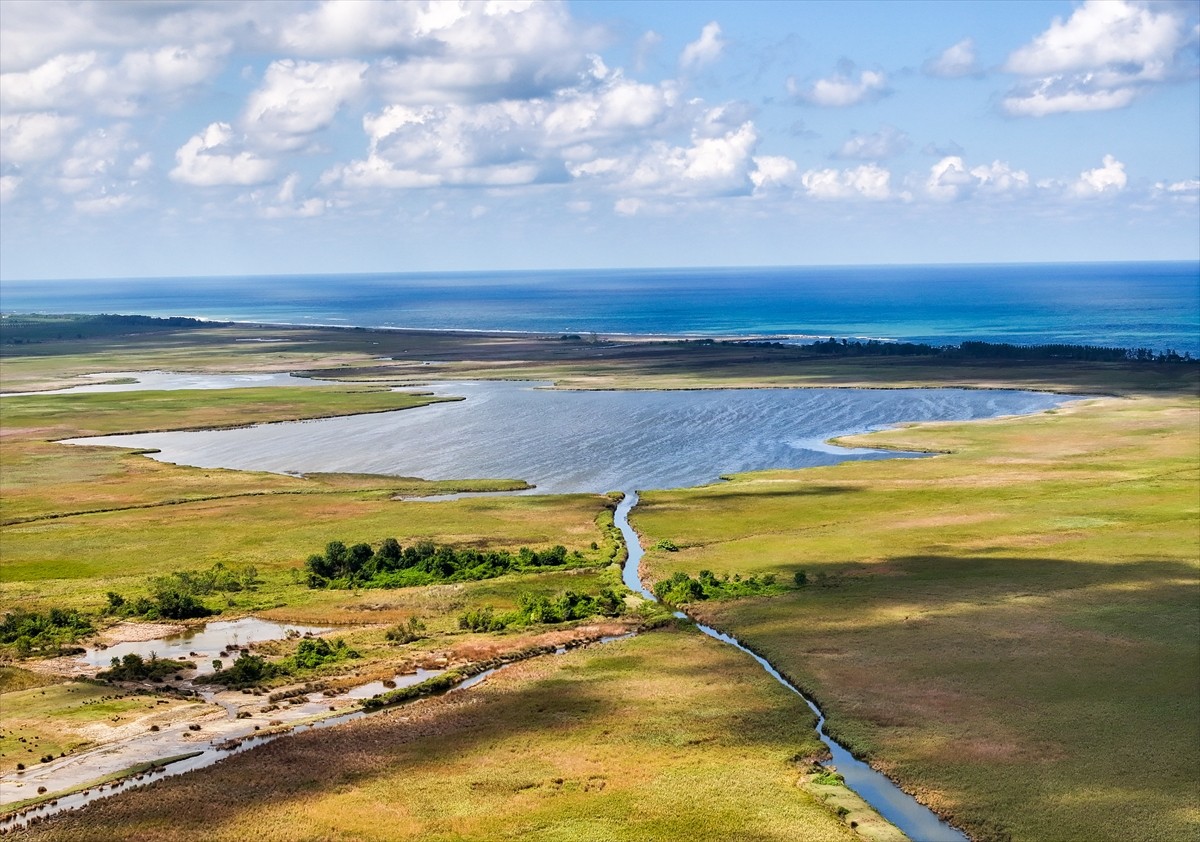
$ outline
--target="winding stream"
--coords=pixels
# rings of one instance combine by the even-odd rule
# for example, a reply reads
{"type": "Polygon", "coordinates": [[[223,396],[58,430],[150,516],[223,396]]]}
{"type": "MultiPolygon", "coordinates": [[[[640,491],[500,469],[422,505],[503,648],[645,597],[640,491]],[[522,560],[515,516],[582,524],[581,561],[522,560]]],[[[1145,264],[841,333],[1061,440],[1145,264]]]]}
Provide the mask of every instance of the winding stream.
{"type": "MultiPolygon", "coordinates": [[[[694,623],[697,629],[707,636],[732,646],[752,657],[771,677],[788,690],[800,697],[818,718],[816,729],[819,738],[829,749],[833,757],[833,764],[844,779],[845,784],[911,839],[923,842],[968,842],[965,834],[941,820],[937,815],[902,790],[887,777],[851,755],[849,751],[828,736],[824,728],[825,716],[819,708],[765,659],[732,637],[700,623],[694,623]]],[[[623,581],[632,590],[653,601],[658,601],[640,580],[639,565],[644,553],[638,535],[629,523],[628,516],[639,500],[636,492],[627,490],[614,515],[614,521],[624,537],[628,551],[628,558],[622,570],[623,581]]],[[[682,619],[692,619],[680,611],[675,615],[682,619]]]]}

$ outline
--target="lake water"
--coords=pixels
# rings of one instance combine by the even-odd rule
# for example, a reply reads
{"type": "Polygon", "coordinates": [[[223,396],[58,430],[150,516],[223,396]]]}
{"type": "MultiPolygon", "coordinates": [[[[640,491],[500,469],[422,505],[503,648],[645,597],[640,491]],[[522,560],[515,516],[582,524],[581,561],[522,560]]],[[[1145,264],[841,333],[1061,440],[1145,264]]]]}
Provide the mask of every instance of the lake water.
{"type": "Polygon", "coordinates": [[[436,479],[521,478],[535,485],[537,493],[593,492],[694,486],[711,482],[728,473],[771,468],[799,468],[859,459],[896,458],[895,452],[834,447],[825,442],[830,437],[912,421],[967,420],[1047,410],[1069,399],[1062,396],[1035,392],[949,389],[862,390],[850,389],[756,389],[677,391],[565,391],[530,382],[452,382],[431,387],[438,393],[467,399],[402,411],[222,430],[154,433],[73,439],[72,444],[100,444],[160,451],[152,458],[179,464],[285,473],[340,472],[385,474],[436,479]]]}
{"type": "Polygon", "coordinates": [[[875,337],[945,344],[966,339],[1021,343],[1074,343],[1200,353],[1200,265],[1194,262],[827,267],[648,269],[56,281],[0,281],[4,312],[119,313],[278,323],[570,333],[875,337]]]}

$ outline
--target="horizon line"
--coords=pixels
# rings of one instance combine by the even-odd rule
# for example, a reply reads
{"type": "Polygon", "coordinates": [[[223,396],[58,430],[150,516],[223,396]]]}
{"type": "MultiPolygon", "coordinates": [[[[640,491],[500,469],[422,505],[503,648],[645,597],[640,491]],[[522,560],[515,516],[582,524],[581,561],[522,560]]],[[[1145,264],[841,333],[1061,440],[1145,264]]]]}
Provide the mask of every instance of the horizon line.
{"type": "Polygon", "coordinates": [[[494,275],[607,272],[665,272],[810,269],[883,269],[909,267],[942,268],[966,267],[1085,266],[1147,264],[1195,264],[1200,273],[1200,258],[1164,258],[1160,259],[1024,261],[937,262],[782,264],[664,266],[557,267],[486,269],[426,269],[336,272],[278,272],[245,274],[143,275],[113,275],[82,277],[46,277],[0,278],[1,284],[122,281],[152,280],[313,278],[325,276],[350,277],[422,276],[439,275],[494,275]]]}

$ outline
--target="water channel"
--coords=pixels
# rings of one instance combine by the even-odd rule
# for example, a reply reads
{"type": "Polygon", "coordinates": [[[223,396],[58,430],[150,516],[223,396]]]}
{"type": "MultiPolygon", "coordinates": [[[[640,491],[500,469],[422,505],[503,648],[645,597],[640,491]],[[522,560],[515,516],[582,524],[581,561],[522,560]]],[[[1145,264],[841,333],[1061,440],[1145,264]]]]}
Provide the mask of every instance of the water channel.
{"type": "MultiPolygon", "coordinates": [[[[843,776],[846,785],[911,839],[923,842],[967,842],[967,837],[960,831],[944,822],[934,813],[882,774],[851,755],[849,751],[828,736],[824,728],[825,716],[816,704],[806,696],[765,659],[734,638],[708,626],[693,621],[696,628],[705,635],[736,648],[753,658],[771,677],[788,690],[800,697],[818,718],[816,728],[819,738],[830,750],[836,770],[843,776]]],[[[628,558],[622,570],[622,577],[626,586],[650,600],[658,601],[639,579],[639,565],[644,553],[638,535],[628,521],[629,514],[638,502],[638,493],[628,490],[615,512],[614,521],[624,537],[628,550],[628,558]]],[[[691,620],[684,612],[676,612],[676,617],[691,620]]]]}

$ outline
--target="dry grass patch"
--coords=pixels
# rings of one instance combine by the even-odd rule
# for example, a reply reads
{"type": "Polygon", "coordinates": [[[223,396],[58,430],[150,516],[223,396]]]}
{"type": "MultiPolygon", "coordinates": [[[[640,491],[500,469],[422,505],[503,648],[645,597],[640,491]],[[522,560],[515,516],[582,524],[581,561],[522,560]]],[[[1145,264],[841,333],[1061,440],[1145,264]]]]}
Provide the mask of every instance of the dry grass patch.
{"type": "Polygon", "coordinates": [[[796,784],[802,771],[789,758],[820,751],[806,707],[738,653],[691,632],[656,632],[634,639],[519,664],[499,672],[478,688],[395,710],[352,725],[285,738],[201,772],[159,782],[35,829],[28,838],[85,840],[135,836],[147,840],[193,839],[198,831],[213,840],[537,838],[541,839],[846,840],[855,838],[849,828],[796,784]],[[204,805],[202,820],[179,822],[198,804],[204,805]]]}

